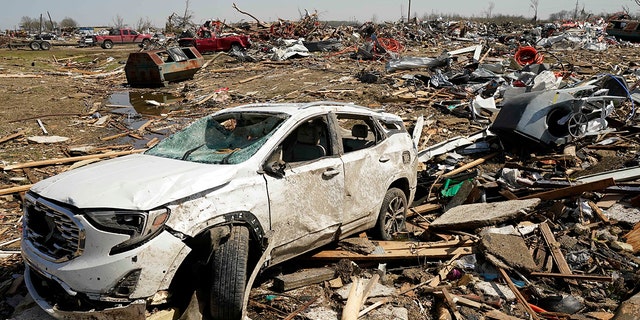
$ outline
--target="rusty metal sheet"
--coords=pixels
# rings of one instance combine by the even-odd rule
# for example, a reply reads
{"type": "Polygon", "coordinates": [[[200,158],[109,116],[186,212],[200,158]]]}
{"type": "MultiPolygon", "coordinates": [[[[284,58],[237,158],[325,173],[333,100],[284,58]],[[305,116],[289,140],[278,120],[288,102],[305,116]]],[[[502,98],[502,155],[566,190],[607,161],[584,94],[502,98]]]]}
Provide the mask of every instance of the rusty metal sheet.
{"type": "Polygon", "coordinates": [[[136,87],[152,87],[165,86],[170,82],[175,82],[192,79],[195,73],[200,70],[204,63],[204,59],[200,53],[192,47],[176,47],[174,48],[162,49],[131,53],[128,58],[125,68],[125,72],[129,85],[136,87]]]}

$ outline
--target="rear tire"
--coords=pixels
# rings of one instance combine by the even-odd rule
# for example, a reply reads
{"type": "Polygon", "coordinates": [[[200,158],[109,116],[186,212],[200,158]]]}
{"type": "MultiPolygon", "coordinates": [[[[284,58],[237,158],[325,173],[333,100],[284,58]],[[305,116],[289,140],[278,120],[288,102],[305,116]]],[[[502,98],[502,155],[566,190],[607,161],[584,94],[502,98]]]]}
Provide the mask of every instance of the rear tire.
{"type": "Polygon", "coordinates": [[[406,223],[407,202],[406,195],[401,189],[395,188],[390,188],[385,195],[379,214],[377,223],[375,227],[375,231],[381,240],[392,240],[396,237],[397,233],[405,230],[406,223]]]}
{"type": "Polygon", "coordinates": [[[37,41],[33,41],[29,43],[29,46],[31,50],[40,50],[40,45],[37,41]]]}
{"type": "Polygon", "coordinates": [[[249,230],[243,226],[233,226],[231,230],[230,235],[214,252],[211,266],[212,276],[210,290],[210,312],[212,319],[241,319],[244,295],[247,278],[247,273],[249,246],[249,230]]]}
{"type": "Polygon", "coordinates": [[[40,49],[43,50],[49,50],[51,48],[51,44],[47,41],[42,41],[39,45],[40,49]]]}

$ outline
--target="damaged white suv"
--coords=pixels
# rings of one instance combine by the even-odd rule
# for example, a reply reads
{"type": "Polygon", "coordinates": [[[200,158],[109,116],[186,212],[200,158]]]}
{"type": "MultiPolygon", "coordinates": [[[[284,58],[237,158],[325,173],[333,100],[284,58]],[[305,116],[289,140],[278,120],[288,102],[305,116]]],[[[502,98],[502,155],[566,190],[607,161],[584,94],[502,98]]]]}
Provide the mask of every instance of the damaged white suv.
{"type": "Polygon", "coordinates": [[[43,309],[58,318],[104,315],[131,319],[144,316],[147,307],[188,298],[194,293],[205,293],[205,308],[214,319],[239,319],[249,272],[264,253],[266,260],[260,267],[276,264],[355,233],[370,230],[382,239],[390,239],[404,228],[406,210],[415,195],[418,163],[415,145],[398,116],[349,104],[333,102],[314,102],[303,104],[255,104],[226,109],[198,120],[143,153],[109,160],[68,171],[35,184],[25,197],[22,253],[26,264],[25,279],[30,293],[43,309]]]}

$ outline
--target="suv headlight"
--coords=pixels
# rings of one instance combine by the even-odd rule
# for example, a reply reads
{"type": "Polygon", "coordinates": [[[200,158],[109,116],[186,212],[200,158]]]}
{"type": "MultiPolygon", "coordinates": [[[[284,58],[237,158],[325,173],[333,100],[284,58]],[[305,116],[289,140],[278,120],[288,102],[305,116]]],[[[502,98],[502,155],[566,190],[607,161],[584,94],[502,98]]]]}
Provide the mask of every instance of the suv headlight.
{"type": "Polygon", "coordinates": [[[168,208],[160,208],[155,210],[145,211],[106,210],[85,211],[86,215],[91,223],[97,228],[104,231],[131,235],[129,239],[115,246],[111,249],[110,254],[114,254],[122,252],[138,246],[157,235],[163,228],[169,216],[170,212],[168,208]]]}

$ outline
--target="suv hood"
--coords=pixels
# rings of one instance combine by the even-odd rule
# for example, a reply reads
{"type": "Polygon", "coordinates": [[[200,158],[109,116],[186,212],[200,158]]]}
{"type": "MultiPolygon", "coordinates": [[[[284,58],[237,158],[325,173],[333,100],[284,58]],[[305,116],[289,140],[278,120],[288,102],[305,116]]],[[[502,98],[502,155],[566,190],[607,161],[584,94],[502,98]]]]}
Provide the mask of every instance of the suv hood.
{"type": "Polygon", "coordinates": [[[230,181],[237,171],[233,165],[220,165],[196,163],[140,154],[134,154],[101,162],[72,170],[38,182],[30,189],[40,196],[72,205],[78,208],[109,208],[131,210],[149,210],[170,202],[193,194],[224,185],[230,181]]]}

